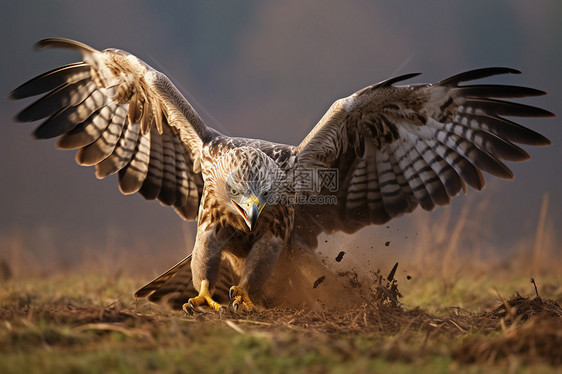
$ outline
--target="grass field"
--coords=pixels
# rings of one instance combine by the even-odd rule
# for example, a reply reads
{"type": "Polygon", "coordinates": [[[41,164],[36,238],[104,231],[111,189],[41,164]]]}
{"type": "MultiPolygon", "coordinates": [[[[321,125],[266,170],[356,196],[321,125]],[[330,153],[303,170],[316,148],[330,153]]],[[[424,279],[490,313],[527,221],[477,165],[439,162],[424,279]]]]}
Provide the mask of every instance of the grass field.
{"type": "Polygon", "coordinates": [[[139,281],[128,277],[111,278],[94,273],[67,275],[5,282],[0,293],[0,373],[58,373],[63,372],[110,373],[160,372],[169,373],[209,372],[214,373],[268,372],[338,373],[383,371],[388,372],[482,372],[559,372],[562,367],[562,309],[557,303],[562,302],[561,274],[548,274],[537,280],[540,298],[536,298],[534,287],[527,278],[498,276],[478,279],[461,279],[447,284],[441,279],[420,279],[402,286],[402,304],[398,307],[383,299],[344,311],[324,312],[277,308],[253,313],[226,314],[200,313],[190,315],[132,298],[132,294],[139,281]]]}
{"type": "Polygon", "coordinates": [[[417,250],[410,254],[418,267],[398,272],[392,284],[381,277],[364,304],[338,310],[316,310],[275,308],[249,313],[195,313],[190,315],[142,300],[135,300],[132,295],[148,279],[107,265],[82,268],[33,277],[21,270],[30,265],[20,253],[18,263],[0,259],[0,273],[4,279],[0,288],[0,373],[134,373],[145,372],[168,373],[334,373],[401,372],[432,373],[450,372],[469,373],[562,373],[562,260],[545,224],[539,224],[535,240],[523,246],[529,249],[514,258],[482,260],[479,255],[485,248],[462,255],[460,233],[471,235],[466,214],[454,222],[435,221],[435,226],[418,226],[417,250]]]}

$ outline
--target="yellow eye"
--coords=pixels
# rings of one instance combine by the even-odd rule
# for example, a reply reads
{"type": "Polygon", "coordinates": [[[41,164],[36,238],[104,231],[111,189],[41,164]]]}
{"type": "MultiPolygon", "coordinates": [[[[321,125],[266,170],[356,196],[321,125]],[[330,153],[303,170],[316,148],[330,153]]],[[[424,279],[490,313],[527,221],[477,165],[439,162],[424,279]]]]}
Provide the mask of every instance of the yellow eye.
{"type": "Polygon", "coordinates": [[[237,196],[239,193],[236,189],[232,188],[230,190],[230,194],[233,196],[237,196]]]}

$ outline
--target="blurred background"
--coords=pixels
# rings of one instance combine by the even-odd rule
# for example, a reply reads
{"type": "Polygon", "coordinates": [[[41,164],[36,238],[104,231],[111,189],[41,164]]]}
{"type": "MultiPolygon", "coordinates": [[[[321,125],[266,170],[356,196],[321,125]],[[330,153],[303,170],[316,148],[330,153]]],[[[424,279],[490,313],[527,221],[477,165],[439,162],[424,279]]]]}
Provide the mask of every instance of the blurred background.
{"type": "MultiPolygon", "coordinates": [[[[297,145],[335,100],[388,77],[411,72],[424,73],[411,82],[433,82],[466,70],[490,66],[509,66],[523,71],[522,75],[495,78],[491,81],[533,87],[547,91],[549,95],[524,101],[561,115],[562,81],[562,4],[558,1],[444,1],[406,2],[393,1],[262,1],[30,1],[3,1],[0,17],[0,86],[4,96],[25,81],[56,66],[79,60],[78,54],[62,50],[33,51],[33,44],[44,37],[64,37],[78,40],[100,49],[115,47],[130,52],[169,76],[210,126],[228,135],[260,138],[297,145]]],[[[12,275],[43,274],[92,263],[118,270],[134,268],[152,276],[166,269],[192,249],[195,225],[183,222],[171,209],[135,196],[121,196],[115,178],[97,181],[93,169],[76,166],[72,152],[54,150],[54,141],[36,141],[30,134],[36,125],[13,123],[13,116],[28,103],[0,100],[0,209],[0,257],[12,275]]],[[[452,207],[429,213],[420,211],[384,226],[365,229],[355,236],[335,235],[321,239],[321,253],[345,251],[357,262],[367,253],[377,267],[378,259],[389,258],[411,264],[420,261],[420,248],[429,253],[439,237],[460,254],[477,251],[482,258],[494,255],[508,260],[538,247],[560,257],[562,202],[560,195],[562,148],[562,127],[557,119],[523,119],[519,122],[551,138],[553,147],[525,148],[533,155],[530,162],[509,164],[516,176],[514,181],[490,179],[486,190],[455,199],[452,207]]]]}

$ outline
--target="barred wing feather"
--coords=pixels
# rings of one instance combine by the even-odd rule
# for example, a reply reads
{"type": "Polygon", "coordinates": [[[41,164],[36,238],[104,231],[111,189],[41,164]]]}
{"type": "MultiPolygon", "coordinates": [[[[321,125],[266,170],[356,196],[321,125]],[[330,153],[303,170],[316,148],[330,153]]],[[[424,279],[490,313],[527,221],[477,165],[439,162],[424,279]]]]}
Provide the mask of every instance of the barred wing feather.
{"type": "Polygon", "coordinates": [[[361,90],[346,98],[337,100],[298,148],[297,169],[337,168],[339,186],[336,205],[303,205],[298,207],[296,215],[296,235],[311,247],[316,247],[316,236],[321,232],[343,231],[350,233],[370,224],[380,224],[415,209],[419,204],[425,211],[447,203],[468,185],[480,191],[485,185],[483,171],[500,178],[513,179],[513,174],[503,161],[520,161],[528,159],[530,155],[516,144],[547,145],[551,142],[543,136],[504,117],[549,117],[554,115],[542,109],[501,99],[544,95],[543,91],[525,87],[485,84],[459,85],[463,82],[488,77],[493,75],[520,72],[506,68],[486,68],[463,73],[434,84],[394,86],[396,82],[418,75],[411,74],[391,79],[361,90]]]}
{"type": "Polygon", "coordinates": [[[208,129],[191,106],[167,78],[131,54],[113,49],[99,51],[80,43],[65,39],[50,38],[38,42],[37,47],[54,47],[74,49],[82,53],[83,61],[59,67],[30,80],[14,90],[11,95],[15,100],[45,94],[20,112],[16,118],[20,122],[28,122],[46,119],[34,132],[37,138],[58,138],[57,147],[63,149],[77,149],[76,160],[80,165],[95,166],[98,179],[114,174],[119,174],[119,188],[125,195],[138,192],[148,199],[158,199],[162,204],[173,206],[182,217],[193,220],[196,216],[203,183],[198,162],[203,142],[217,134],[214,130],[208,129]]]}

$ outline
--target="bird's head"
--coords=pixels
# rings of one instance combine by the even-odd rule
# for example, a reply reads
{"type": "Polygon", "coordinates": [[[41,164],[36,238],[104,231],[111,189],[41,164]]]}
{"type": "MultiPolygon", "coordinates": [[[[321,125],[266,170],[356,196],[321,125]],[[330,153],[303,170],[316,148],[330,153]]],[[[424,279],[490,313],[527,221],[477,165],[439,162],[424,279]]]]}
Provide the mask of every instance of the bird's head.
{"type": "Polygon", "coordinates": [[[285,174],[270,157],[258,149],[250,147],[239,147],[229,151],[218,160],[217,165],[221,170],[221,178],[217,178],[215,189],[217,196],[221,203],[233,212],[241,216],[249,229],[253,230],[261,213],[268,203],[272,201],[272,197],[279,191],[280,184],[285,174]]]}

